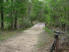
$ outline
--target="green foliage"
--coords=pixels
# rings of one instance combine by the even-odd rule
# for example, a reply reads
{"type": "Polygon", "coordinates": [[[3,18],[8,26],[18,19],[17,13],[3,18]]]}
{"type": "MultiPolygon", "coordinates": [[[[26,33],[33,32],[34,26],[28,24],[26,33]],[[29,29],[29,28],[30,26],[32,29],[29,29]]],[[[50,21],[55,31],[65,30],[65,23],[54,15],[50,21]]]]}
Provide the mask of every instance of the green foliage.
{"type": "Polygon", "coordinates": [[[48,24],[48,26],[55,25],[59,25],[60,27],[62,23],[66,23],[64,24],[69,25],[69,6],[68,8],[69,4],[68,5],[69,1],[67,0],[54,0],[56,1],[50,0],[42,0],[44,1],[36,0],[14,0],[16,1],[10,0],[6,0],[8,1],[1,0],[0,6],[3,5],[4,9],[4,21],[5,27],[4,25],[5,29],[7,26],[7,28],[12,25],[11,24],[14,24],[11,26],[14,26],[16,23],[18,27],[19,26],[23,25],[24,27],[24,25],[27,26],[30,24],[31,26],[33,21],[46,22],[44,23],[48,24]]]}
{"type": "Polygon", "coordinates": [[[69,2],[68,0],[55,0],[55,1],[50,0],[49,1],[47,0],[46,7],[45,7],[45,13],[46,15],[45,15],[45,18],[44,21],[51,27],[50,25],[53,25],[54,24],[54,25],[56,24],[56,25],[58,25],[58,26],[62,26],[62,24],[66,24],[66,25],[69,25],[69,17],[68,17],[69,16],[69,7],[68,6],[69,6],[68,2],[69,2]],[[51,24],[49,25],[49,24],[51,24]]]}
{"type": "Polygon", "coordinates": [[[47,32],[51,34],[52,34],[51,28],[50,30],[48,27],[45,28],[46,32],[47,32]]]}

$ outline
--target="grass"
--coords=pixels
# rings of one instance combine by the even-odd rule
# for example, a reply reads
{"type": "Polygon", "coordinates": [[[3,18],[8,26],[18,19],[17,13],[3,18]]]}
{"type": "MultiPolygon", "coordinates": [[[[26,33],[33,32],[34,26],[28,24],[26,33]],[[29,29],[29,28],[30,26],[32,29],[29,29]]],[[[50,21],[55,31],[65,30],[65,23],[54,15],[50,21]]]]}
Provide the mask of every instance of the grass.
{"type": "Polygon", "coordinates": [[[45,32],[41,32],[38,37],[38,41],[37,48],[41,48],[47,46],[48,43],[49,45],[51,41],[52,43],[53,39],[53,34],[50,34],[50,33],[46,31],[47,32],[43,31],[45,32]]]}
{"type": "Polygon", "coordinates": [[[47,44],[50,44],[53,41],[53,38],[54,38],[54,33],[52,32],[52,30],[46,27],[44,28],[45,32],[43,32],[39,34],[39,37],[38,37],[38,44],[37,44],[37,48],[41,48],[47,46],[47,44]],[[50,41],[50,42],[49,41],[50,41]],[[49,43],[48,43],[49,42],[49,43]]]}
{"type": "Polygon", "coordinates": [[[14,32],[1,32],[0,35],[0,41],[2,41],[8,39],[10,37],[11,37],[16,33],[14,32]]]}
{"type": "Polygon", "coordinates": [[[53,37],[54,35],[53,31],[50,29],[46,27],[44,28],[46,32],[47,32],[50,37],[53,37]]]}
{"type": "Polygon", "coordinates": [[[21,28],[17,30],[10,31],[6,30],[2,31],[0,29],[0,41],[8,40],[6,39],[13,37],[18,35],[16,34],[23,32],[23,31],[28,29],[29,28],[33,26],[33,25],[29,27],[23,29],[23,27],[21,30],[21,28]]]}
{"type": "Polygon", "coordinates": [[[46,42],[41,42],[43,41],[39,42],[39,45],[38,43],[37,48],[40,48],[45,46],[46,44],[46,42]]]}
{"type": "Polygon", "coordinates": [[[0,31],[0,41],[2,41],[7,40],[7,39],[15,36],[19,33],[23,31],[24,30],[18,30],[14,31],[0,31]]]}

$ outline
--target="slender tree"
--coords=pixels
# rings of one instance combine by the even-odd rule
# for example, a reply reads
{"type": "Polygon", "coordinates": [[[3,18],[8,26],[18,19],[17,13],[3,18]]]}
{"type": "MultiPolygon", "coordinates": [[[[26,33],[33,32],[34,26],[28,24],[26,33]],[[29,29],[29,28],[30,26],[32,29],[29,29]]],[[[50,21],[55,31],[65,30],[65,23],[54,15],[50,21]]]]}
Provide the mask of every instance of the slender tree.
{"type": "Polygon", "coordinates": [[[13,1],[15,0],[11,0],[11,11],[10,15],[11,19],[10,17],[11,21],[11,29],[14,29],[14,25],[13,18],[13,11],[14,7],[13,9],[14,2],[13,1]]]}
{"type": "Polygon", "coordinates": [[[1,0],[1,28],[3,31],[4,27],[4,9],[3,4],[3,0],[1,0]]]}
{"type": "Polygon", "coordinates": [[[15,11],[15,15],[14,22],[14,29],[17,29],[17,11],[15,11]]]}

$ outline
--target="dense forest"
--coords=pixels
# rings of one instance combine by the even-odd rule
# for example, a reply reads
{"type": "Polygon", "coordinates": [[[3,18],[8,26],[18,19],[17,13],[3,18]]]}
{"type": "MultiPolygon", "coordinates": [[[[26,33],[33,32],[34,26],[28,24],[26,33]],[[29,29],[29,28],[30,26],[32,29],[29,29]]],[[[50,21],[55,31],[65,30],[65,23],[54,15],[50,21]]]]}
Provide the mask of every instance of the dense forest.
{"type": "Polygon", "coordinates": [[[67,0],[0,0],[0,29],[2,30],[6,29],[10,30],[21,29],[19,28],[23,29],[31,26],[35,23],[33,22],[44,22],[49,28],[54,27],[58,27],[62,29],[63,30],[69,30],[69,6],[68,8],[69,4],[68,5],[69,1],[67,0]]]}

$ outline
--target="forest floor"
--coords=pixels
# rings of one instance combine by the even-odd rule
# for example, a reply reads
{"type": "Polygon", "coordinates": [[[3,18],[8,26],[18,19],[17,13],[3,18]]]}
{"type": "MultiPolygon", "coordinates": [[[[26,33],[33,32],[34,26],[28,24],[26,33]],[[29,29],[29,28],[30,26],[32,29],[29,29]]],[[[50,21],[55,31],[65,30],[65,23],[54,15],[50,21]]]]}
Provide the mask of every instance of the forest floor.
{"type": "Polygon", "coordinates": [[[15,37],[9,39],[2,43],[0,43],[0,52],[48,52],[51,45],[53,39],[49,34],[45,32],[43,28],[44,28],[45,25],[42,23],[40,23],[35,25],[31,28],[29,28],[29,29],[24,31],[20,33],[18,33],[19,35],[15,37]]]}

